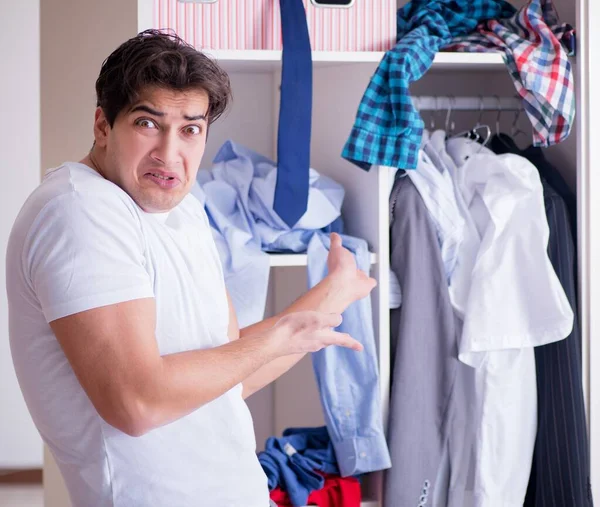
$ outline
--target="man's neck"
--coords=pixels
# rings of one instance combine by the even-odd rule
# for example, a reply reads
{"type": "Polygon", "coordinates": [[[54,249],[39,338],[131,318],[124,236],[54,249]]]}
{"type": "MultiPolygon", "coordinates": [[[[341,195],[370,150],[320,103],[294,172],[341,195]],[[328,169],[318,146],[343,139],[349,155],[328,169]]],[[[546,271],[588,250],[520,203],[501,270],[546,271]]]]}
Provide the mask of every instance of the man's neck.
{"type": "Polygon", "coordinates": [[[84,164],[95,170],[99,174],[103,177],[106,178],[98,163],[96,153],[93,147],[88,154],[79,162],[84,164]]]}

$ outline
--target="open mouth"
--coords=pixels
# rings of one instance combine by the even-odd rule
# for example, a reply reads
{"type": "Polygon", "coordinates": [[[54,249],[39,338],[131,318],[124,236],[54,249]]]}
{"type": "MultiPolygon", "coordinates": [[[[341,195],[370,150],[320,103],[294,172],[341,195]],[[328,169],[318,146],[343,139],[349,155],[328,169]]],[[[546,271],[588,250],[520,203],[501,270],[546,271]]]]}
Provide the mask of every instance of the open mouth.
{"type": "Polygon", "coordinates": [[[154,184],[163,189],[172,189],[176,187],[180,184],[180,180],[176,176],[172,176],[155,172],[149,172],[145,174],[145,178],[149,179],[150,181],[154,182],[154,184]]]}
{"type": "Polygon", "coordinates": [[[157,173],[147,173],[157,178],[169,181],[174,179],[174,177],[164,176],[157,173]]]}

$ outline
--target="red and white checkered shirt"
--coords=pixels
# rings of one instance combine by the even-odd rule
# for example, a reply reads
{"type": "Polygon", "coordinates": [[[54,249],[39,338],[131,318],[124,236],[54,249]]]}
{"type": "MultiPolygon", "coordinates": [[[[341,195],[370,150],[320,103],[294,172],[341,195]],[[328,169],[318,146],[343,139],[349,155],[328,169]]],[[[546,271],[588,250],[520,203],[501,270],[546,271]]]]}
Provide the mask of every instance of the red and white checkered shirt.
{"type": "Polygon", "coordinates": [[[505,61],[518,93],[522,97],[525,110],[533,125],[533,145],[538,146],[547,146],[559,143],[568,137],[573,124],[575,112],[574,84],[569,56],[575,53],[575,38],[574,29],[569,25],[560,23],[555,8],[550,0],[531,0],[510,18],[498,20],[491,20],[480,23],[475,31],[470,34],[455,38],[443,51],[478,52],[503,51],[505,61]]]}

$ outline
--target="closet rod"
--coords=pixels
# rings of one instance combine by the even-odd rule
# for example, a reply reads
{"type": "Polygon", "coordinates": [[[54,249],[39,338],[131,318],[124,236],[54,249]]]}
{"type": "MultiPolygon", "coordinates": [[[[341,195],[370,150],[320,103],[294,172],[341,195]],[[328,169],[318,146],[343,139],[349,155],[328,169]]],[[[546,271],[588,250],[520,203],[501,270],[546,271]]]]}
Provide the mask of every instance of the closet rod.
{"type": "Polygon", "coordinates": [[[465,111],[520,111],[522,108],[522,102],[520,98],[514,97],[480,96],[463,97],[441,96],[412,96],[413,102],[416,109],[420,111],[434,111],[438,110],[465,111]]]}

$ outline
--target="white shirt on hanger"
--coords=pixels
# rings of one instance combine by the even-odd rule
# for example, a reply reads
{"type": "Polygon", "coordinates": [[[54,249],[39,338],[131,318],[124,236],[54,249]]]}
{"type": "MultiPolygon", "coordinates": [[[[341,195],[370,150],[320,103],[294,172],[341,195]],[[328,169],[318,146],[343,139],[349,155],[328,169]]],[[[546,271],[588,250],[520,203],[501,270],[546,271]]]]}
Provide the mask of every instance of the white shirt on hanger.
{"type": "MultiPolygon", "coordinates": [[[[450,283],[465,276],[470,278],[470,271],[475,262],[479,241],[479,234],[475,223],[456,180],[457,166],[455,162],[449,154],[446,145],[446,131],[438,130],[432,134],[429,142],[425,145],[424,149],[436,167],[442,168],[450,174],[454,190],[456,206],[463,220],[463,234],[460,249],[455,268],[459,273],[454,273],[450,279],[450,283]],[[466,268],[468,272],[460,274],[466,268]]],[[[460,305],[467,299],[466,295],[459,292],[460,288],[454,286],[450,293],[452,303],[460,316],[464,315],[464,309],[460,305]]]]}
{"type": "Polygon", "coordinates": [[[464,498],[458,503],[448,502],[453,507],[521,507],[526,493],[537,428],[537,390],[533,347],[564,339],[572,329],[573,313],[547,255],[549,231],[544,209],[542,185],[536,168],[523,157],[511,154],[498,156],[483,146],[468,139],[459,138],[448,141],[446,149],[456,165],[455,181],[477,231],[467,226],[457,265],[450,283],[451,298],[464,322],[459,344],[459,360],[475,368],[476,431],[466,436],[472,438],[472,455],[462,452],[470,461],[457,465],[475,474],[471,481],[468,474],[463,474],[464,484],[451,484],[451,490],[472,492],[472,499],[464,498]]]}
{"type": "Polygon", "coordinates": [[[440,245],[442,259],[448,281],[449,281],[457,263],[459,253],[463,239],[465,223],[462,215],[457,205],[452,177],[448,169],[442,165],[435,165],[424,148],[430,141],[429,133],[424,131],[416,170],[407,171],[406,173],[417,189],[423,200],[435,227],[440,245]]]}

